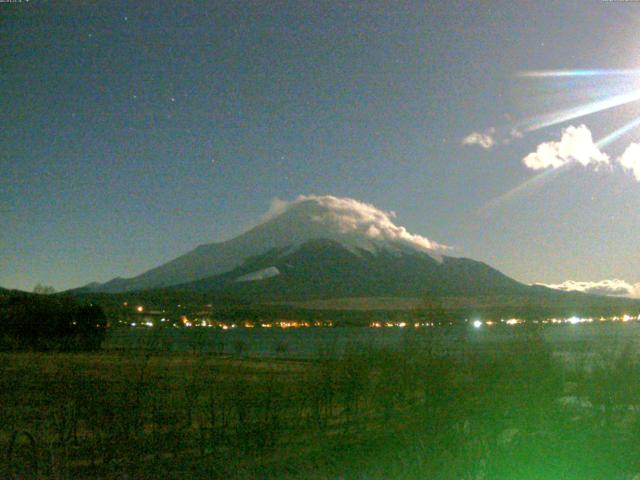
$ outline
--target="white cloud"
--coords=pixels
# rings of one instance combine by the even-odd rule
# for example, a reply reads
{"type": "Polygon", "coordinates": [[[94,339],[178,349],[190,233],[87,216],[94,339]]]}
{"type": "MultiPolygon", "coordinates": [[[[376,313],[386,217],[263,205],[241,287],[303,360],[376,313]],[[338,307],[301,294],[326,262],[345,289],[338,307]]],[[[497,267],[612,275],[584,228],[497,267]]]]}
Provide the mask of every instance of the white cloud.
{"type": "Polygon", "coordinates": [[[631,171],[637,181],[640,181],[640,144],[636,143],[631,143],[626,149],[622,155],[617,161],[625,170],[631,171]]]}
{"type": "Polygon", "coordinates": [[[522,131],[515,127],[510,130],[510,137],[514,139],[518,139],[523,138],[524,135],[522,131]]]}
{"type": "Polygon", "coordinates": [[[632,284],[619,279],[609,279],[607,280],[595,281],[591,282],[587,281],[578,281],[568,280],[559,284],[537,284],[550,288],[565,291],[574,291],[601,295],[616,296],[640,297],[640,283],[632,284]]]}
{"type": "Polygon", "coordinates": [[[496,143],[495,132],[496,134],[496,129],[492,127],[484,133],[478,132],[473,132],[467,136],[462,140],[462,145],[478,145],[485,149],[491,149],[496,143]]]}
{"type": "Polygon", "coordinates": [[[507,137],[501,140],[502,144],[506,145],[510,144],[513,140],[517,140],[523,138],[524,136],[523,132],[517,128],[513,127],[515,128],[511,128],[509,132],[507,137]]]}
{"type": "Polygon", "coordinates": [[[329,196],[302,195],[290,203],[276,199],[272,204],[270,211],[265,218],[268,219],[296,208],[298,211],[302,211],[311,218],[313,222],[322,226],[324,230],[342,235],[365,238],[373,240],[401,242],[425,250],[446,250],[451,248],[423,236],[410,233],[405,227],[397,225],[391,220],[396,216],[394,212],[381,210],[374,206],[354,199],[329,196]]]}
{"type": "MultiPolygon", "coordinates": [[[[535,170],[550,168],[558,168],[572,162],[577,162],[584,166],[591,166],[598,167],[611,165],[611,159],[605,152],[601,151],[598,145],[593,140],[590,130],[584,125],[570,126],[563,130],[560,141],[553,141],[540,144],[535,151],[524,158],[523,163],[529,168],[535,170]]],[[[640,143],[631,143],[620,157],[616,158],[615,162],[624,170],[630,172],[640,183],[640,143]]]]}
{"type": "Polygon", "coordinates": [[[584,125],[578,126],[570,126],[563,130],[560,141],[556,141],[546,142],[539,145],[535,152],[529,154],[523,159],[523,163],[529,168],[535,170],[550,168],[558,168],[571,162],[577,162],[585,166],[591,165],[597,167],[603,165],[609,165],[609,159],[608,155],[600,150],[598,146],[593,140],[590,130],[584,125]]]}
{"type": "Polygon", "coordinates": [[[270,208],[267,213],[263,215],[258,223],[263,223],[285,212],[292,202],[285,201],[280,199],[276,197],[271,200],[270,208]]]}
{"type": "Polygon", "coordinates": [[[498,144],[506,145],[511,143],[511,141],[523,138],[523,132],[517,128],[511,128],[507,133],[506,130],[499,133],[495,127],[491,127],[483,133],[481,132],[473,132],[467,136],[462,141],[462,145],[478,145],[485,149],[490,149],[498,144]]]}

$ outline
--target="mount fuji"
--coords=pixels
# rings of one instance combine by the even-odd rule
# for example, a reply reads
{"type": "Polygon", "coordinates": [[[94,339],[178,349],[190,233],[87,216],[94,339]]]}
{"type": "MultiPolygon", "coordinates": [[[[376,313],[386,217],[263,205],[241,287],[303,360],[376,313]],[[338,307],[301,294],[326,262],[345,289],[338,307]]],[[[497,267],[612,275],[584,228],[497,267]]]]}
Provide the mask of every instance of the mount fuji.
{"type": "Polygon", "coordinates": [[[510,278],[482,262],[445,255],[451,248],[423,236],[413,234],[394,223],[395,214],[353,199],[330,196],[301,196],[291,202],[275,201],[271,209],[258,225],[231,240],[203,245],[169,262],[129,279],[117,278],[105,283],[85,287],[86,291],[112,293],[167,288],[222,294],[261,300],[293,300],[372,296],[416,297],[425,295],[446,296],[508,295],[522,293],[531,288],[510,278]]]}

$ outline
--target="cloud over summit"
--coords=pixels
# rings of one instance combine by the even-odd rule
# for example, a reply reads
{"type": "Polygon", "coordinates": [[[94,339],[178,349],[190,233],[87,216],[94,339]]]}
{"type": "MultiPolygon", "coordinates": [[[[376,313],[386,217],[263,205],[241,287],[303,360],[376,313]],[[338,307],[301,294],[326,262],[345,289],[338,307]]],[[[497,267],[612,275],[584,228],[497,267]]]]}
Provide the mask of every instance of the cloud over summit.
{"type": "Polygon", "coordinates": [[[317,225],[321,226],[329,233],[335,233],[346,236],[367,238],[373,241],[387,241],[403,243],[424,250],[445,250],[451,248],[423,236],[410,233],[405,227],[394,224],[395,213],[391,211],[384,211],[371,204],[366,203],[350,198],[341,198],[333,196],[301,195],[293,201],[289,202],[278,199],[273,201],[266,219],[274,218],[279,215],[294,211],[301,212],[308,217],[317,225]]]}

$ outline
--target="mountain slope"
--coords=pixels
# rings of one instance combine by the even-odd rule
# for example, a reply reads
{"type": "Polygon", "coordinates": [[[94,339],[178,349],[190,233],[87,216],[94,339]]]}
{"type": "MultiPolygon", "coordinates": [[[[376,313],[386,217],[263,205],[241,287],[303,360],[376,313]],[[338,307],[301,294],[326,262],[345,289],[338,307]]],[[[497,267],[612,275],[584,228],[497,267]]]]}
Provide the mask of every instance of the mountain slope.
{"type": "Polygon", "coordinates": [[[307,242],[290,252],[275,249],[262,256],[254,257],[239,267],[224,274],[180,285],[178,288],[203,292],[217,292],[242,297],[264,300],[285,300],[354,297],[371,297],[388,296],[399,297],[489,295],[522,293],[529,287],[515,281],[486,265],[472,260],[442,256],[439,261],[424,252],[401,252],[385,250],[371,251],[364,250],[352,251],[336,241],[320,239],[307,242]],[[259,272],[270,272],[267,276],[256,275],[255,279],[247,280],[250,275],[259,272]]]}

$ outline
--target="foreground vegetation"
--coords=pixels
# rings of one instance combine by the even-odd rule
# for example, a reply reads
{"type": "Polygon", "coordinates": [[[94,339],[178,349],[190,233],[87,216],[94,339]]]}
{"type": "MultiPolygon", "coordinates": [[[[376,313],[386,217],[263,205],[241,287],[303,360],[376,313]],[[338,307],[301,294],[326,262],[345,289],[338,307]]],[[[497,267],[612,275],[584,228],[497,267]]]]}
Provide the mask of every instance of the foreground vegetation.
{"type": "Polygon", "coordinates": [[[475,351],[468,347],[463,355],[448,358],[437,355],[421,332],[408,333],[402,349],[395,351],[374,351],[355,345],[340,357],[322,351],[316,360],[304,362],[225,357],[199,353],[175,354],[157,351],[76,353],[1,353],[0,361],[0,478],[131,478],[452,479],[630,479],[640,471],[640,362],[626,349],[583,368],[566,368],[535,335],[524,331],[497,351],[475,351]]]}

